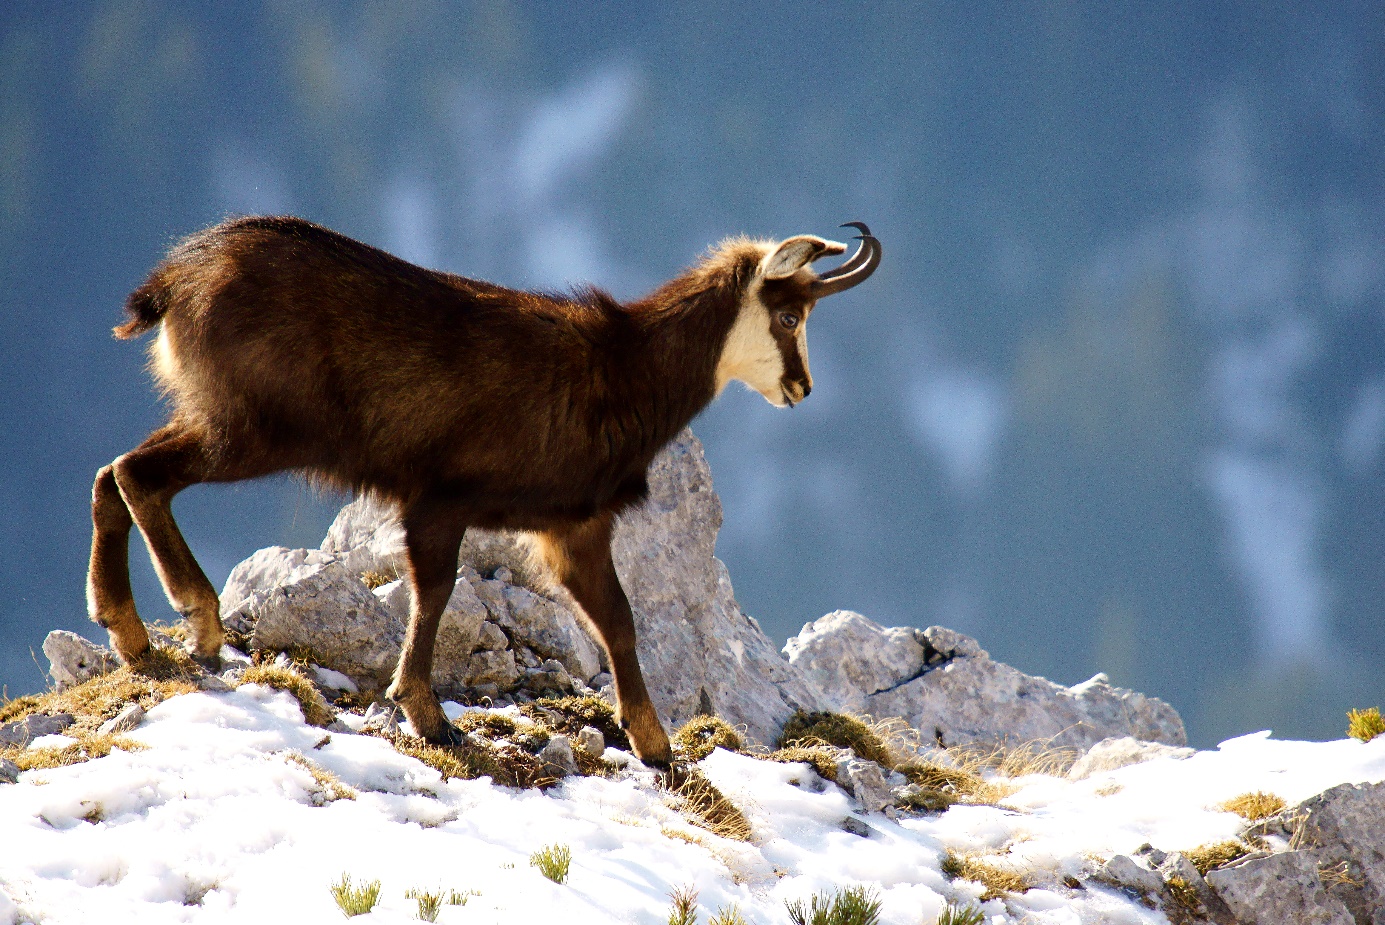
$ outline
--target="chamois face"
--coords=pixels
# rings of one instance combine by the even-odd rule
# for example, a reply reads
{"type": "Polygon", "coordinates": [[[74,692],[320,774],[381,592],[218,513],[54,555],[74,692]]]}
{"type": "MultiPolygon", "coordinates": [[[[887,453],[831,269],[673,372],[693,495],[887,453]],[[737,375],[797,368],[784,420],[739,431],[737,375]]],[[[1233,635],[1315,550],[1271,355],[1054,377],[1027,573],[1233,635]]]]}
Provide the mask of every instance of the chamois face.
{"type": "Polygon", "coordinates": [[[812,387],[805,325],[817,299],[811,287],[817,276],[807,265],[820,257],[843,253],[846,245],[811,236],[797,236],[777,245],[766,243],[754,275],[744,290],[738,316],[729,334],[717,368],[716,383],[718,393],[732,378],[743,382],[777,407],[791,406],[807,397],[812,387]]]}

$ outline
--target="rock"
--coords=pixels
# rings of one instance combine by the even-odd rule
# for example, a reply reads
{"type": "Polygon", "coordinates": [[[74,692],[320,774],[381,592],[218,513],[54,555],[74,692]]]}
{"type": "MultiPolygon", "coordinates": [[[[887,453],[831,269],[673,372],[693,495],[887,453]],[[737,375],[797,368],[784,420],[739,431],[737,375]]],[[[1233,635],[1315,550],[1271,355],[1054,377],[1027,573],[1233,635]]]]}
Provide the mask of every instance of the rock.
{"type": "Polygon", "coordinates": [[[0,758],[0,783],[17,783],[19,775],[21,772],[17,764],[8,759],[0,758]]]}
{"type": "Polygon", "coordinates": [[[844,757],[837,760],[838,782],[851,792],[862,812],[875,813],[882,811],[893,804],[893,794],[881,771],[880,766],[874,762],[852,757],[844,757]]]}
{"type": "Polygon", "coordinates": [[[1223,901],[1207,882],[1189,858],[1180,852],[1175,852],[1166,856],[1159,869],[1170,888],[1174,881],[1181,881],[1185,889],[1191,890],[1202,913],[1206,918],[1221,925],[1231,925],[1234,917],[1223,901]]]}
{"type": "Polygon", "coordinates": [[[588,681],[592,688],[598,691],[608,686],[613,685],[613,675],[607,671],[603,671],[588,681]]]}
{"type": "Polygon", "coordinates": [[[1209,872],[1206,880],[1230,910],[1239,925],[1353,925],[1378,921],[1367,916],[1357,919],[1345,903],[1325,889],[1319,877],[1319,855],[1315,850],[1295,850],[1234,864],[1209,872]]]}
{"type": "Polygon", "coordinates": [[[1113,770],[1157,758],[1185,759],[1196,753],[1194,749],[1141,741],[1130,736],[1104,739],[1094,745],[1070,767],[1067,777],[1072,780],[1083,780],[1096,773],[1113,770]]]}
{"type": "Polygon", "coordinates": [[[127,733],[138,727],[145,717],[145,710],[137,703],[129,703],[119,711],[115,717],[102,724],[99,728],[99,733],[105,735],[127,733]]]}
{"type": "Polygon", "coordinates": [[[567,776],[578,772],[578,768],[569,738],[565,735],[557,734],[552,736],[536,756],[556,773],[562,776],[567,776]]]}
{"type": "Polygon", "coordinates": [[[1314,850],[1320,870],[1338,872],[1325,875],[1335,883],[1330,892],[1344,903],[1359,921],[1385,922],[1385,782],[1377,783],[1343,784],[1326,791],[1281,814],[1290,824],[1297,823],[1293,844],[1314,850]]]}
{"type": "Polygon", "coordinates": [[[803,671],[824,693],[830,709],[865,712],[879,719],[899,717],[945,745],[1045,740],[1055,747],[1088,748],[1105,738],[1124,736],[1181,746],[1187,743],[1182,721],[1172,707],[1152,697],[1108,685],[1103,675],[1069,689],[995,661],[971,638],[943,627],[931,627],[909,638],[910,631],[888,630],[860,615],[839,612],[810,624],[784,647],[790,663],[803,671]],[[861,678],[870,689],[853,689],[861,678]],[[891,678],[890,668],[902,673],[891,678]],[[919,665],[912,676],[905,672],[919,665]]]}
{"type": "Polygon", "coordinates": [[[718,715],[734,725],[744,724],[750,739],[771,743],[793,711],[823,709],[823,697],[799,670],[784,660],[756,622],[738,608],[725,567],[713,554],[723,515],[700,444],[690,430],[684,430],[653,462],[648,473],[649,493],[645,503],[625,513],[618,522],[613,542],[614,563],[634,610],[640,663],[654,704],[667,727],[677,728],[699,712],[704,689],[718,715]]]}
{"type": "Polygon", "coordinates": [[[484,620],[478,633],[475,649],[479,651],[496,651],[505,649],[509,647],[509,640],[499,626],[488,620],[484,620]]]}
{"type": "Polygon", "coordinates": [[[235,689],[226,679],[218,675],[212,674],[199,677],[196,682],[198,690],[209,693],[224,693],[235,689]]]}
{"type": "Polygon", "coordinates": [[[339,512],[321,545],[322,552],[343,560],[347,568],[358,576],[370,572],[393,577],[407,573],[407,555],[404,543],[405,534],[394,505],[368,494],[354,500],[339,512]]]}
{"type": "Polygon", "coordinates": [[[841,709],[857,712],[865,711],[868,697],[897,686],[901,680],[916,677],[924,668],[925,652],[913,628],[884,629],[861,615],[850,611],[836,611],[805,625],[799,635],[790,639],[784,650],[786,657],[841,709]]]}
{"type": "Polygon", "coordinates": [[[500,690],[509,690],[513,688],[520,677],[513,650],[491,650],[476,652],[470,656],[466,673],[469,685],[474,688],[488,684],[494,684],[500,690]]]}
{"type": "Polygon", "coordinates": [[[407,582],[397,579],[372,589],[372,593],[381,603],[394,621],[406,626],[408,621],[411,595],[407,582]]]}
{"type": "Polygon", "coordinates": [[[60,734],[75,722],[73,715],[63,713],[57,714],[31,714],[21,719],[0,725],[0,744],[25,748],[34,740],[47,735],[60,734]]]}
{"type": "Polygon", "coordinates": [[[585,681],[602,671],[602,653],[600,647],[580,624],[570,609],[521,586],[503,585],[502,596],[505,607],[496,620],[507,632],[515,644],[528,646],[542,659],[555,659],[563,664],[568,673],[585,681]]]}
{"type": "Polygon", "coordinates": [[[561,663],[553,659],[547,659],[538,667],[524,671],[523,687],[535,694],[554,691],[565,693],[573,690],[573,680],[561,663]]]}
{"type": "Polygon", "coordinates": [[[576,746],[592,757],[599,757],[603,755],[606,747],[604,737],[600,730],[591,726],[584,726],[578,733],[576,739],[576,746]]]}
{"type": "Polygon", "coordinates": [[[257,592],[266,593],[295,581],[306,574],[335,560],[335,556],[316,550],[290,549],[276,546],[259,550],[235,567],[226,581],[220,596],[220,614],[226,628],[247,635],[252,629],[251,617],[240,605],[257,592]]]}
{"type": "Polygon", "coordinates": [[[380,733],[390,737],[399,733],[398,717],[398,708],[391,705],[375,702],[368,707],[364,717],[363,729],[380,733]]]}
{"type": "Polygon", "coordinates": [[[254,649],[283,650],[296,646],[307,646],[320,664],[349,675],[363,690],[387,685],[402,645],[405,628],[341,560],[334,560],[298,568],[287,583],[265,590],[254,591],[236,610],[253,629],[249,643],[254,649]]]}
{"type": "Polygon", "coordinates": [[[465,578],[459,578],[442,616],[435,645],[432,683],[436,686],[443,685],[457,687],[477,683],[470,672],[471,655],[488,611],[470,583],[465,578]]]}
{"type": "Polygon", "coordinates": [[[59,630],[48,633],[41,648],[50,662],[49,673],[58,690],[63,690],[114,670],[120,664],[111,651],[75,633],[59,630]]]}
{"type": "Polygon", "coordinates": [[[1161,895],[1164,882],[1160,874],[1146,867],[1127,855],[1116,855],[1104,864],[1096,874],[1096,878],[1102,881],[1138,894],[1161,895]]]}

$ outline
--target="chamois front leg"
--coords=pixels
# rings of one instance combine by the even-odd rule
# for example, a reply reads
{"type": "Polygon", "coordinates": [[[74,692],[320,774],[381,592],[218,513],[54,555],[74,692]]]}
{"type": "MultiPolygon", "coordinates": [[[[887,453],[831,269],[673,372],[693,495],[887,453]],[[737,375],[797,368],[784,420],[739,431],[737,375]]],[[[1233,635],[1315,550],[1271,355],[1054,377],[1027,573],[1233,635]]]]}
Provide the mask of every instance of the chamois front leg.
{"type": "Polygon", "coordinates": [[[601,515],[572,528],[549,531],[540,536],[540,549],[554,575],[570,592],[596,630],[609,658],[615,683],[620,724],[629,737],[635,753],[644,763],[653,767],[668,768],[672,761],[670,742],[648,694],[637,657],[634,621],[628,599],[619,581],[611,556],[611,517],[601,515]]]}
{"type": "Polygon", "coordinates": [[[425,499],[406,510],[404,519],[411,591],[410,619],[405,641],[388,696],[402,708],[415,733],[433,744],[455,745],[464,742],[462,734],[448,721],[431,686],[435,641],[441,617],[455,585],[458,553],[466,527],[453,507],[425,499]]]}

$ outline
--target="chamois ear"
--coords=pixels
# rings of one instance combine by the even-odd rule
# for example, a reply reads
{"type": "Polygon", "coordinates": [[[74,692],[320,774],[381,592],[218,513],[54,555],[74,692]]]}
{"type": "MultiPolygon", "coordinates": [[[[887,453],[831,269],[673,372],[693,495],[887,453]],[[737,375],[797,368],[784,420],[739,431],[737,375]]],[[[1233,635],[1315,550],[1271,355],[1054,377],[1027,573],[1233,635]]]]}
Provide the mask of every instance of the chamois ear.
{"type": "Polygon", "coordinates": [[[810,235],[803,235],[790,238],[784,241],[770,254],[761,261],[761,273],[765,279],[779,279],[789,277],[806,265],[824,256],[842,254],[846,249],[845,245],[810,235]]]}

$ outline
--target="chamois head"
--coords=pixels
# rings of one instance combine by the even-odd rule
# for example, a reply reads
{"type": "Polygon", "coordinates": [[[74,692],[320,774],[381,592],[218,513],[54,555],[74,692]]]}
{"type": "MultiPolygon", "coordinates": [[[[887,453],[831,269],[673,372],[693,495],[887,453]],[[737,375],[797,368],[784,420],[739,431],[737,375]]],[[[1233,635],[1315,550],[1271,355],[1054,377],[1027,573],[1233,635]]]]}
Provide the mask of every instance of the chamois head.
{"type": "Polygon", "coordinates": [[[744,286],[739,312],[727,338],[716,371],[716,387],[718,392],[732,379],[740,380],[777,407],[792,406],[807,397],[812,388],[805,324],[818,299],[848,289],[869,277],[880,261],[881,247],[864,223],[854,222],[842,226],[860,229],[858,250],[845,264],[820,276],[809,265],[821,257],[844,253],[846,245],[810,235],[795,236],[780,242],[737,242],[742,246],[757,249],[759,256],[751,280],[744,286]]]}

